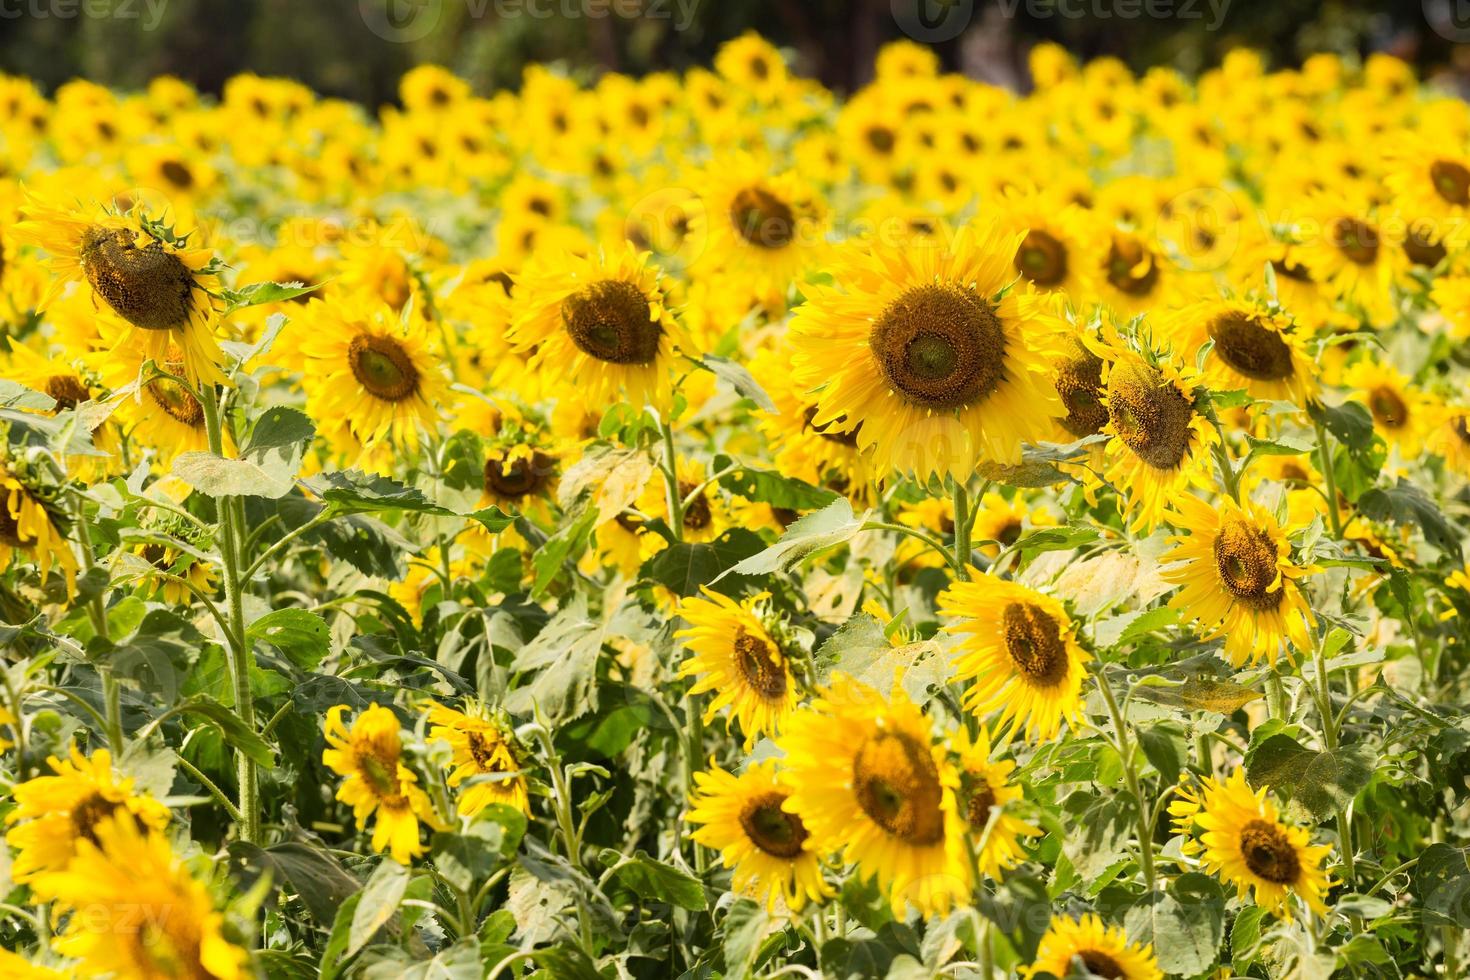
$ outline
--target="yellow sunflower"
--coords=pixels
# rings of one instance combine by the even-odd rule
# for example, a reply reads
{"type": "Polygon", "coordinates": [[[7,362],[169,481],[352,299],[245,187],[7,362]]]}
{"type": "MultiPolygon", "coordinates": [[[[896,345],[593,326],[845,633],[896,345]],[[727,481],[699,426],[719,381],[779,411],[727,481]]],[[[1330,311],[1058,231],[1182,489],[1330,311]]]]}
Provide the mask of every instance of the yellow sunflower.
{"type": "Polygon", "coordinates": [[[163,363],[173,345],[181,351],[185,375],[197,384],[227,383],[220,367],[224,357],[213,335],[218,318],[211,294],[219,288],[212,249],[187,247],[183,239],[170,236],[138,212],[87,211],[62,207],[33,198],[23,209],[26,219],[10,230],[16,239],[47,251],[49,268],[56,278],[37,308],[43,309],[59,298],[67,283],[85,279],[95,296],[130,326],[120,336],[119,345],[138,345],[146,356],[163,363]]]}
{"type": "Polygon", "coordinates": [[[1290,561],[1289,530],[1281,527],[1270,512],[1248,500],[1242,505],[1227,497],[1211,504],[1189,493],[1178,498],[1168,519],[1182,532],[1168,539],[1176,546],[1159,560],[1180,563],[1161,572],[1165,580],[1184,587],[1169,603],[1209,630],[1206,639],[1224,638],[1226,656],[1237,667],[1263,659],[1273,664],[1289,641],[1298,651],[1310,650],[1315,620],[1299,581],[1319,569],[1299,566],[1290,561]]]}
{"type": "Polygon", "coordinates": [[[192,603],[195,589],[206,596],[213,596],[218,588],[217,575],[212,565],[178,549],[150,542],[133,546],[132,551],[153,569],[140,575],[140,586],[146,594],[161,598],[167,605],[178,605],[192,603]],[[193,586],[193,590],[177,579],[183,579],[193,586]]]}
{"type": "Polygon", "coordinates": [[[1322,897],[1331,883],[1322,863],[1331,846],[1311,844],[1309,830],[1282,822],[1265,786],[1252,791],[1241,768],[1222,781],[1206,777],[1197,791],[1185,787],[1170,807],[1177,833],[1198,832],[1198,839],[1185,843],[1185,853],[1198,855],[1203,869],[1236,886],[1242,901],[1253,888],[1255,902],[1277,915],[1290,918],[1292,913],[1288,898],[1294,894],[1317,915],[1329,914],[1322,897]]]}
{"type": "Polygon", "coordinates": [[[1432,426],[1434,417],[1433,400],[1396,369],[1375,359],[1367,359],[1352,365],[1345,374],[1344,382],[1358,391],[1371,415],[1376,431],[1407,460],[1416,457],[1423,447],[1425,435],[1432,426]]]}
{"type": "Polygon", "coordinates": [[[976,573],[969,581],[955,581],[937,598],[939,612],[950,621],[942,626],[945,632],[960,637],[955,663],[958,679],[972,682],[965,694],[965,706],[979,715],[1000,709],[1002,725],[1013,719],[1034,739],[1054,739],[1064,722],[1075,726],[1083,707],[1081,688],[1091,656],[1076,643],[1074,624],[1059,601],[1020,584],[976,573]]]}
{"type": "Polygon", "coordinates": [[[512,340],[519,351],[528,352],[529,370],[564,381],[591,405],[606,406],[625,399],[635,405],[669,405],[677,350],[693,353],[672,311],[672,301],[659,269],[627,244],[618,252],[583,258],[570,253],[552,257],[538,253],[515,284],[512,340]]]}
{"type": "Polygon", "coordinates": [[[913,473],[919,480],[935,474],[966,478],[979,460],[1019,464],[1023,442],[1045,439],[1064,410],[1051,382],[1049,361],[1064,325],[1051,311],[1049,301],[1026,286],[1014,286],[1013,259],[1024,235],[988,225],[961,230],[950,244],[871,252],[860,246],[846,246],[833,271],[836,286],[814,285],[791,322],[792,372],[797,384],[820,389],[812,425],[839,427],[855,433],[859,448],[873,453],[879,472],[913,473]]]}
{"type": "Polygon", "coordinates": [[[1089,913],[1077,919],[1058,916],[1053,918],[1038,947],[1034,961],[1019,974],[1026,980],[1031,980],[1039,974],[1062,978],[1079,975],[1103,977],[1112,980],[1163,980],[1164,975],[1158,967],[1152,945],[1130,943],[1123,927],[1109,927],[1095,914],[1089,913]]]}
{"type": "Polygon", "coordinates": [[[694,788],[685,819],[698,827],[690,834],[693,840],[719,852],[724,866],[733,869],[732,886],[736,892],[754,897],[774,913],[781,902],[792,912],[799,912],[808,901],[818,903],[835,893],[823,878],[821,856],[814,848],[815,843],[799,816],[782,808],[791,794],[772,761],[750,764],[738,777],[718,767],[694,774],[694,788]]]}
{"type": "Polygon", "coordinates": [[[690,625],[675,634],[693,654],[679,666],[679,676],[697,678],[689,694],[716,693],[705,710],[706,723],[726,708],[744,736],[748,750],[760,735],[776,735],[798,703],[798,692],[786,651],[767,625],[771,615],[763,604],[770,594],[762,592],[738,603],[726,596],[701,587],[705,597],[691,596],[682,600],[677,613],[690,625]]]}
{"type": "Polygon", "coordinates": [[[959,804],[976,848],[976,862],[981,873],[993,878],[1021,863],[1027,856],[1023,846],[1023,838],[1040,836],[1044,831],[1011,813],[1011,805],[1022,798],[1021,789],[1010,781],[1016,766],[1014,760],[992,760],[993,751],[989,732],[982,724],[973,740],[963,727],[951,735],[951,749],[957,758],[960,775],[959,804]]]}
{"type": "Polygon", "coordinates": [[[350,709],[345,704],[329,708],[324,730],[329,747],[323,752],[323,763],[344,778],[335,798],[352,806],[359,829],[365,829],[368,817],[376,814],[371,846],[378,852],[388,850],[395,861],[406,865],[427,849],[419,841],[419,820],[436,827],[437,821],[427,794],[417,784],[417,777],[402,760],[403,751],[398,718],[390,708],[375,704],[363,711],[348,730],[341,716],[350,709]]]}
{"type": "MultiPolygon", "coordinates": [[[[209,442],[205,410],[188,386],[166,377],[152,376],[148,381],[118,404],[115,415],[119,427],[128,440],[154,450],[159,466],[167,466],[175,456],[183,452],[208,450],[209,442]]],[[[131,359],[105,354],[94,357],[104,380],[116,391],[137,382],[142,363],[136,356],[131,359]]],[[[170,347],[164,359],[155,362],[161,370],[175,377],[183,375],[182,352],[176,347],[170,347]]],[[[231,442],[227,430],[223,434],[226,444],[231,442]]]]}
{"type": "Polygon", "coordinates": [[[54,564],[62,573],[66,581],[69,593],[74,590],[78,564],[70,543],[59,526],[55,508],[0,458],[0,568],[4,568],[17,558],[34,560],[43,580],[54,564]]]}
{"type": "Polygon", "coordinates": [[[50,897],[53,893],[51,878],[67,869],[76,856],[80,842],[93,838],[99,822],[116,814],[127,814],[151,830],[163,829],[171,817],[168,808],[151,797],[134,791],[134,779],[116,775],[109,750],[99,748],[89,758],[72,744],[69,759],[48,758],[48,764],[55,775],[38,776],[14,786],[15,808],[5,818],[11,826],[4,839],[17,853],[10,873],[16,882],[28,884],[37,895],[50,897]]]}
{"type": "Polygon", "coordinates": [[[898,917],[909,904],[924,916],[936,916],[969,899],[972,880],[965,838],[965,822],[957,808],[961,777],[932,735],[930,719],[898,688],[887,701],[873,689],[839,672],[810,706],[792,715],[778,744],[785,753],[785,779],[792,792],[782,808],[800,817],[821,852],[839,851],[862,878],[874,879],[898,917]]]}
{"type": "Polygon", "coordinates": [[[1430,451],[1442,457],[1447,470],[1458,475],[1463,479],[1470,479],[1470,407],[1459,405],[1444,408],[1440,413],[1436,425],[1427,437],[1426,444],[1430,451]]]}
{"type": "Polygon", "coordinates": [[[1012,500],[1007,500],[1002,494],[992,491],[984,494],[978,503],[974,516],[972,540],[980,543],[977,550],[991,558],[997,557],[1002,549],[1015,543],[1026,530],[1055,525],[1057,519],[1044,507],[1031,508],[1019,492],[1012,500]]]}
{"type": "Polygon", "coordinates": [[[1394,315],[1392,285],[1409,263],[1402,247],[1402,230],[1383,221],[1369,202],[1353,195],[1324,194],[1312,198],[1307,205],[1308,222],[1303,229],[1298,255],[1313,277],[1333,296],[1360,309],[1376,324],[1386,325],[1394,315]]]}
{"type": "Polygon", "coordinates": [[[505,804],[525,813],[529,812],[528,788],[518,743],[507,725],[477,706],[469,714],[436,703],[429,711],[430,738],[447,740],[453,750],[452,771],[448,777],[448,785],[452,788],[469,783],[458,795],[457,810],[461,816],[472,817],[491,804],[505,804]]]}
{"type": "Polygon", "coordinates": [[[68,869],[52,878],[58,906],[73,911],[53,946],[59,954],[79,959],[83,974],[126,978],[190,977],[229,980],[251,976],[248,953],[224,936],[224,921],[204,883],[194,878],[161,833],[145,831],[134,821],[115,814],[99,821],[92,834],[79,840],[76,857],[68,869]]]}
{"type": "Polygon", "coordinates": [[[1160,331],[1188,361],[1207,343],[1212,345],[1203,366],[1203,379],[1210,388],[1219,391],[1245,390],[1258,399],[1290,400],[1302,404],[1317,393],[1315,372],[1302,342],[1302,336],[1289,317],[1254,303],[1237,300],[1208,300],[1190,305],[1165,317],[1160,331]]]}

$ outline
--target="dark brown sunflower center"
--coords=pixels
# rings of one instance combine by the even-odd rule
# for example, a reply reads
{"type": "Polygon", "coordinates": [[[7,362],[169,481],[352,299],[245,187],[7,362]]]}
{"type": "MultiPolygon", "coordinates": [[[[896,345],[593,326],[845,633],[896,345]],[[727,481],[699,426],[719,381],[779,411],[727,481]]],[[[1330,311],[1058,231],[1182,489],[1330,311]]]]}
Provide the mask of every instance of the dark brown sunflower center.
{"type": "Polygon", "coordinates": [[[1261,878],[1279,885],[1290,885],[1297,882],[1301,873],[1301,865],[1295,849],[1280,827],[1267,821],[1256,819],[1246,824],[1242,830],[1240,840],[1241,853],[1248,868],[1261,878]]]}
{"type": "Polygon", "coordinates": [[[1409,408],[1400,395],[1392,387],[1381,385],[1368,392],[1368,406],[1375,422],[1386,429],[1400,429],[1408,423],[1409,408]]]}
{"type": "Polygon", "coordinates": [[[554,461],[549,455],[536,451],[529,457],[521,456],[508,461],[503,453],[486,458],[483,470],[484,489],[490,494],[497,497],[514,500],[539,492],[549,481],[554,468],[554,461]]]}
{"type": "Polygon", "coordinates": [[[1462,415],[1456,415],[1451,422],[1451,430],[1458,441],[1464,445],[1470,446],[1470,416],[1462,415]]]}
{"type": "Polygon", "coordinates": [[[1105,980],[1122,980],[1126,975],[1122,966],[1109,954],[1095,949],[1086,949],[1075,952],[1074,957],[1082,962],[1089,973],[1105,980]]]}
{"type": "Polygon", "coordinates": [[[1002,633],[1007,652],[1015,666],[1032,685],[1051,687],[1059,684],[1067,675],[1068,659],[1059,624],[1046,612],[1033,603],[1013,602],[1006,606],[1002,614],[1002,633]]]}
{"type": "Polygon", "coordinates": [[[1019,247],[1014,260],[1016,270],[1036,285],[1045,287],[1056,285],[1064,280],[1068,271],[1068,254],[1064,244],[1055,237],[1044,230],[1032,229],[1019,247]]]}
{"type": "MultiPolygon", "coordinates": [[[[713,515],[710,503],[704,491],[701,491],[684,505],[683,514],[683,524],[686,528],[697,531],[709,528],[713,522],[713,515]]],[[[686,498],[695,490],[697,484],[681,482],[679,488],[679,493],[686,498]]]]}
{"type": "Polygon", "coordinates": [[[1279,333],[1263,325],[1257,317],[1233,311],[1216,316],[1208,326],[1209,337],[1214,341],[1214,351],[1236,372],[1252,380],[1269,381],[1283,380],[1292,376],[1293,368],[1290,349],[1279,333]]]}
{"type": "Polygon", "coordinates": [[[1353,218],[1338,218],[1333,226],[1334,243],[1346,258],[1359,265],[1367,265],[1376,262],[1379,250],[1379,234],[1375,227],[1362,220],[1353,218]]]}
{"type": "Polygon", "coordinates": [[[1430,268],[1437,266],[1448,254],[1445,246],[1442,242],[1435,239],[1433,227],[1421,222],[1413,222],[1408,226],[1403,243],[1404,252],[1411,262],[1419,266],[1430,268]]]}
{"type": "Polygon", "coordinates": [[[26,547],[30,542],[30,538],[23,539],[20,533],[18,519],[11,515],[6,497],[0,494],[0,543],[15,548],[26,547]]]}
{"type": "Polygon", "coordinates": [[[483,772],[494,773],[510,771],[504,764],[502,754],[497,752],[499,745],[488,738],[482,733],[477,731],[472,731],[467,734],[467,747],[477,767],[483,772]]]}
{"type": "Polygon", "coordinates": [[[1437,194],[1447,203],[1463,206],[1470,202],[1470,169],[1454,161],[1436,160],[1430,167],[1430,176],[1437,194]]]}
{"type": "Polygon", "coordinates": [[[865,134],[867,141],[872,149],[883,156],[891,153],[896,144],[896,135],[892,129],[882,126],[872,126],[867,129],[865,134]]]}
{"type": "Polygon", "coordinates": [[[1158,281],[1159,271],[1154,255],[1138,240],[1130,236],[1114,236],[1105,260],[1105,272],[1108,282],[1115,288],[1129,296],[1146,296],[1153,290],[1158,281]]]}
{"type": "Polygon", "coordinates": [[[746,802],[739,815],[740,824],[748,839],[764,852],[778,858],[791,859],[799,857],[809,834],[799,817],[782,809],[787,794],[776,792],[766,792],[746,802]]]}
{"type": "Polygon", "coordinates": [[[742,628],[737,631],[733,644],[734,662],[744,682],[766,700],[774,700],[784,697],[788,686],[787,675],[784,664],[769,643],[742,628]]]}
{"type": "Polygon", "coordinates": [[[1183,461],[1188,452],[1191,439],[1190,425],[1194,414],[1193,403],[1157,372],[1143,365],[1116,368],[1107,393],[1109,416],[1121,440],[1146,463],[1157,469],[1174,469],[1183,461]]]}
{"type": "Polygon", "coordinates": [[[90,399],[91,395],[80,379],[73,375],[55,375],[47,378],[44,384],[44,392],[56,401],[55,411],[59,412],[69,410],[90,399]]]}
{"type": "Polygon", "coordinates": [[[192,171],[180,161],[168,160],[161,164],[159,172],[168,183],[182,190],[189,190],[194,185],[194,177],[192,171]]]}
{"type": "Polygon", "coordinates": [[[828,422],[820,425],[814,424],[813,420],[817,412],[817,406],[811,406],[805,409],[803,427],[824,439],[854,449],[857,445],[857,434],[861,427],[860,425],[850,431],[830,431],[835,427],[840,427],[845,421],[846,416],[839,416],[828,422]]]}
{"type": "Polygon", "coordinates": [[[96,828],[102,821],[111,816],[118,810],[120,804],[94,792],[72,808],[70,815],[73,830],[77,837],[97,843],[96,828]]]}
{"type": "Polygon", "coordinates": [[[952,410],[985,399],[1004,378],[1006,339],[1002,324],[988,301],[971,290],[953,285],[932,284],[911,288],[893,301],[874,324],[869,340],[873,356],[891,386],[917,406],[937,410],[952,410]]]}
{"type": "Polygon", "coordinates": [[[1058,363],[1054,384],[1067,412],[1060,424],[1071,434],[1079,438],[1098,433],[1108,420],[1108,411],[1101,401],[1102,384],[1101,377],[1103,361],[1078,345],[1072,357],[1058,363]]]}
{"type": "MultiPolygon", "coordinates": [[[[149,382],[146,389],[151,399],[169,416],[184,425],[191,427],[198,427],[204,425],[204,411],[194,396],[177,382],[164,378],[157,378],[149,382]]],[[[181,365],[170,364],[168,369],[172,372],[181,365]]]]}
{"type": "Polygon", "coordinates": [[[927,747],[906,733],[887,731],[869,737],[858,749],[853,762],[853,789],[860,806],[875,823],[907,844],[915,846],[933,845],[943,838],[942,788],[937,768],[927,747]]]}
{"type": "Polygon", "coordinates": [[[81,233],[80,258],[84,274],[96,293],[119,315],[135,327],[152,330],[181,330],[189,324],[195,305],[196,282],[189,268],[160,242],[151,239],[142,247],[137,247],[135,232],[92,226],[81,233]]]}
{"type": "Polygon", "coordinates": [[[977,832],[983,831],[988,823],[991,811],[997,802],[995,793],[987,782],[981,780],[972,790],[966,806],[966,818],[971,828],[977,832]]]}
{"type": "Polygon", "coordinates": [[[609,363],[628,365],[644,365],[655,361],[663,331],[661,325],[651,314],[649,298],[633,283],[622,280],[601,280],[587,286],[567,298],[562,305],[563,322],[576,347],[590,356],[609,363]]]}
{"type": "Polygon", "coordinates": [[[353,376],[372,395],[385,401],[396,402],[410,397],[418,391],[420,375],[406,349],[395,338],[362,333],[353,336],[349,346],[348,359],[353,376]]]}
{"type": "Polygon", "coordinates": [[[789,245],[795,236],[795,215],[792,207],[762,187],[746,187],[737,192],[731,204],[729,217],[738,235],[749,244],[768,249],[778,249],[789,245]]]}
{"type": "Polygon", "coordinates": [[[1280,588],[1270,591],[1278,576],[1276,547],[1267,531],[1243,520],[1236,519],[1223,523],[1214,543],[1214,555],[1221,585],[1237,600],[1255,609],[1276,608],[1284,597],[1280,588]]]}
{"type": "Polygon", "coordinates": [[[1020,537],[1023,530],[1023,524],[1019,518],[1010,517],[994,531],[993,539],[1005,547],[1015,543],[1020,537]]]}
{"type": "Polygon", "coordinates": [[[1310,273],[1306,267],[1300,264],[1283,259],[1274,259],[1269,263],[1277,276],[1286,278],[1294,281],[1308,283],[1312,281],[1310,273]]]}

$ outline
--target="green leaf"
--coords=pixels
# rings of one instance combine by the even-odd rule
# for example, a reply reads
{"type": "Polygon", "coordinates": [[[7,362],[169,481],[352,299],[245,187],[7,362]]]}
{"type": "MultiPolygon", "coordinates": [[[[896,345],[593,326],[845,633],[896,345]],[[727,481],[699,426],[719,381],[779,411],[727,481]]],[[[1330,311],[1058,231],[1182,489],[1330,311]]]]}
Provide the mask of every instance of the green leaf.
{"type": "Polygon", "coordinates": [[[543,597],[570,559],[580,554],[587,544],[597,516],[597,509],[589,507],[572,518],[545,540],[544,544],[533,553],[532,563],[535,575],[532,590],[533,597],[543,597]]]}
{"type": "Polygon", "coordinates": [[[1138,731],[1139,743],[1145,755],[1159,773],[1166,784],[1171,785],[1177,782],[1188,752],[1184,739],[1176,732],[1163,725],[1154,725],[1138,731]]]}
{"type": "Polygon", "coordinates": [[[731,907],[723,922],[725,975],[728,980],[745,980],[756,966],[765,938],[779,926],[762,905],[745,898],[738,898],[731,907]]]}
{"type": "Polygon", "coordinates": [[[1316,421],[1321,421],[1333,436],[1352,450],[1360,452],[1368,449],[1372,442],[1374,433],[1372,417],[1365,407],[1355,402],[1346,402],[1335,407],[1313,402],[1308,405],[1309,415],[1316,421]]]}
{"type": "Polygon", "coordinates": [[[1027,560],[1042,552],[1071,550],[1096,540],[1099,536],[1098,530],[1093,527],[1080,525],[1063,525],[1036,529],[1023,536],[1013,546],[1027,560]]]}
{"type": "Polygon", "coordinates": [[[218,730],[225,741],[246,754],[259,765],[269,768],[274,765],[274,756],[271,748],[260,736],[240,719],[234,710],[211,698],[201,695],[197,695],[175,707],[175,713],[183,715],[192,715],[201,718],[218,730]]]}
{"type": "Polygon", "coordinates": [[[291,300],[310,293],[320,288],[322,284],[305,285],[299,282],[280,283],[274,282],[251,283],[236,289],[226,289],[221,291],[221,296],[227,304],[220,316],[227,316],[245,307],[291,300]]]}
{"type": "Polygon", "coordinates": [[[1264,696],[1259,692],[1239,684],[1202,677],[1194,677],[1175,683],[1164,677],[1148,677],[1139,681],[1132,690],[1132,697],[1164,706],[1229,715],[1250,702],[1264,696]]]}
{"type": "Polygon", "coordinates": [[[1434,843],[1424,850],[1414,871],[1412,890],[1428,923],[1460,929],[1470,928],[1470,848],[1458,847],[1445,843],[1434,843]]]}
{"type": "Polygon", "coordinates": [[[345,956],[350,957],[368,943],[377,932],[393,918],[410,880],[409,870],[390,857],[384,857],[364,887],[361,898],[352,917],[345,956]]]}
{"type": "MultiPolygon", "coordinates": [[[[751,501],[767,503],[776,508],[794,511],[803,511],[821,508],[831,503],[838,495],[833,492],[776,472],[749,467],[724,475],[719,484],[732,493],[751,501]]],[[[722,459],[716,459],[715,468],[722,468],[722,459]]]]}
{"type": "MultiPolygon", "coordinates": [[[[619,867],[615,875],[621,882],[646,901],[665,903],[693,911],[703,911],[707,905],[703,886],[698,879],[669,864],[654,859],[642,851],[637,851],[634,856],[619,867]]],[[[614,858],[621,859],[620,852],[612,852],[614,858]]]]}
{"type": "Polygon", "coordinates": [[[246,632],[247,640],[257,640],[275,647],[302,670],[310,671],[317,667],[329,651],[329,628],[321,617],[302,609],[288,608],[273,611],[250,623],[246,632]]]}
{"type": "Polygon", "coordinates": [[[754,402],[759,408],[768,413],[777,414],[779,410],[771,398],[742,364],[711,354],[705,354],[700,362],[721,380],[730,385],[737,394],[754,402]]]}
{"type": "Polygon", "coordinates": [[[1357,507],[1370,519],[1402,525],[1418,526],[1429,543],[1457,559],[1461,556],[1460,535],[1432,499],[1417,486],[1400,477],[1396,485],[1389,488],[1375,487],[1364,492],[1357,500],[1357,507]]]}
{"type": "Polygon", "coordinates": [[[294,469],[288,469],[278,462],[267,467],[246,459],[222,457],[209,451],[188,451],[177,456],[173,462],[172,475],[207,496],[215,498],[230,496],[255,496],[275,499],[286,496],[294,488],[294,469]]]}
{"type": "MultiPolygon", "coordinates": [[[[697,594],[701,586],[709,586],[742,561],[763,550],[765,544],[757,534],[745,528],[731,528],[713,542],[674,542],[647,560],[640,569],[640,578],[657,582],[681,597],[697,594]]],[[[725,587],[732,589],[739,587],[736,579],[730,579],[725,587]]]]}
{"type": "Polygon", "coordinates": [[[808,558],[848,541],[861,531],[864,519],[854,515],[849,501],[844,497],[839,497],[822,509],[807,515],[792,523],[774,545],[739,562],[721,574],[719,578],[732,574],[759,575],[780,571],[789,571],[808,558]]]}
{"type": "Polygon", "coordinates": [[[1258,456],[1293,455],[1300,455],[1314,451],[1315,447],[1311,441],[1293,440],[1285,437],[1275,440],[1267,440],[1247,435],[1247,440],[1252,454],[1258,456]]]}
{"type": "Polygon", "coordinates": [[[1348,806],[1355,794],[1367,785],[1371,777],[1375,760],[1373,753],[1363,745],[1341,746],[1334,751],[1317,751],[1304,747],[1288,734],[1275,734],[1253,749],[1246,761],[1247,782],[1255,789],[1268,786],[1286,796],[1319,821],[1348,806]]]}
{"type": "Polygon", "coordinates": [[[328,939],[322,950],[319,973],[320,980],[334,980],[351,955],[346,953],[352,923],[364,894],[360,890],[341,904],[334,919],[328,939]]]}
{"type": "Polygon", "coordinates": [[[1237,914],[1231,930],[1231,944],[1232,964],[1236,973],[1245,975],[1256,958],[1262,935],[1262,923],[1269,913],[1263,906],[1250,905],[1240,910],[1237,914]]]}
{"type": "Polygon", "coordinates": [[[253,844],[238,841],[230,844],[229,851],[233,858],[258,873],[269,873],[276,887],[293,889],[310,915],[320,926],[327,927],[332,923],[344,902],[359,892],[360,882],[345,870],[330,853],[306,843],[291,841],[262,848],[253,844]]]}
{"type": "Polygon", "coordinates": [[[1125,925],[1130,941],[1153,944],[1160,969],[1166,973],[1189,977],[1199,975],[1215,965],[1224,930],[1225,896],[1218,882],[1212,877],[1196,872],[1188,872],[1176,879],[1164,893],[1145,897],[1126,914],[1125,925]]]}
{"type": "Polygon", "coordinates": [[[107,659],[116,675],[133,681],[145,690],[154,692],[166,702],[174,701],[185,681],[191,664],[206,641],[201,633],[191,624],[174,613],[161,609],[153,609],[144,616],[134,632],[107,652],[107,659]]]}

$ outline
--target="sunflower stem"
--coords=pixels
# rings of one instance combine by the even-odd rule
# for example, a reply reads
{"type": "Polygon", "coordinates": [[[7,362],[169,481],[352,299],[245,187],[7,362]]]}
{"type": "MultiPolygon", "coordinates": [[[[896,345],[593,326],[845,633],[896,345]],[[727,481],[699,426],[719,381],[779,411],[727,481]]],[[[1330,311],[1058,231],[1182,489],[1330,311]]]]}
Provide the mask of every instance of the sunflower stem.
{"type": "Polygon", "coordinates": [[[664,450],[664,465],[667,505],[669,511],[670,527],[676,541],[683,541],[683,500],[678,480],[672,420],[664,417],[660,422],[660,427],[664,450]]]}
{"type": "MultiPolygon", "coordinates": [[[[97,666],[103,695],[105,722],[105,735],[114,757],[120,756],[124,750],[119,685],[110,664],[100,663],[97,666]]],[[[74,512],[84,572],[96,567],[95,552],[90,533],[90,526],[86,518],[84,501],[79,494],[74,496],[74,512]]],[[[109,626],[100,591],[88,601],[87,610],[97,636],[103,640],[109,639],[109,626]]]]}
{"type": "Polygon", "coordinates": [[[1338,495],[1336,486],[1330,439],[1323,423],[1318,419],[1314,419],[1320,465],[1324,478],[1330,523],[1335,538],[1341,540],[1343,536],[1343,525],[1338,506],[1338,495]]]}
{"type": "Polygon", "coordinates": [[[972,548],[973,516],[970,512],[970,502],[967,489],[963,481],[955,478],[953,486],[953,503],[954,543],[956,574],[960,580],[967,580],[972,548]]]}
{"type": "MultiPolygon", "coordinates": [[[[1333,711],[1329,672],[1326,660],[1324,635],[1314,646],[1314,652],[1318,710],[1321,721],[1323,743],[1328,753],[1335,753],[1339,744],[1336,717],[1333,711]]],[[[1336,823],[1342,858],[1342,871],[1347,883],[1351,887],[1356,880],[1354,847],[1351,823],[1345,809],[1339,809],[1336,816],[1336,823]]],[[[1356,916],[1350,916],[1355,929],[1361,928],[1361,920],[1356,916]]]]}
{"type": "Polygon", "coordinates": [[[1137,817],[1140,854],[1140,864],[1148,894],[1153,895],[1156,890],[1156,878],[1153,849],[1153,831],[1150,811],[1143,796],[1131,744],[1128,737],[1125,720],[1106,676],[1104,668],[1100,667],[1095,674],[1098,687],[1106,704],[1115,729],[1116,745],[1122,760],[1125,783],[1135,802],[1137,817]]]}

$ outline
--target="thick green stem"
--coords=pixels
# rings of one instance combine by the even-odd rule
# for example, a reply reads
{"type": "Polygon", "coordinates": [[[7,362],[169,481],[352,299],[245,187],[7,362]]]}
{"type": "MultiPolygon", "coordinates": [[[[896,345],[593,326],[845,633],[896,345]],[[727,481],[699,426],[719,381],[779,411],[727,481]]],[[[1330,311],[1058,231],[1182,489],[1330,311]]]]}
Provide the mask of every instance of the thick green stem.
{"type": "Polygon", "coordinates": [[[664,449],[664,464],[667,505],[669,513],[670,528],[676,540],[683,541],[683,500],[677,472],[677,459],[675,451],[672,421],[665,418],[660,424],[664,449]]]}
{"type": "Polygon", "coordinates": [[[970,501],[965,484],[956,478],[953,490],[953,513],[955,564],[957,577],[962,580],[967,579],[972,547],[973,517],[970,512],[970,501]]]}
{"type": "Polygon", "coordinates": [[[1103,697],[1114,725],[1118,750],[1122,759],[1125,783],[1135,802],[1137,817],[1141,868],[1148,894],[1152,895],[1156,890],[1156,875],[1154,861],[1153,829],[1149,809],[1142,792],[1133,751],[1128,735],[1124,718],[1102,668],[1095,673],[1099,690],[1103,697]]]}
{"type": "MultiPolygon", "coordinates": [[[[1336,715],[1333,710],[1329,675],[1325,654],[1325,640],[1319,640],[1315,645],[1315,666],[1318,710],[1321,722],[1324,747],[1330,753],[1335,753],[1339,744],[1336,715]]],[[[1339,810],[1336,819],[1340,848],[1342,852],[1344,878],[1350,887],[1355,880],[1355,861],[1352,828],[1345,810],[1339,810]]]]}
{"type": "Polygon", "coordinates": [[[1314,421],[1318,447],[1319,460],[1324,479],[1330,524],[1335,538],[1341,540],[1343,536],[1343,525],[1338,506],[1338,496],[1329,435],[1321,421],[1314,421]]]}
{"type": "MultiPolygon", "coordinates": [[[[120,688],[110,664],[100,662],[97,666],[103,693],[106,737],[113,756],[120,756],[124,749],[120,702],[120,688]]],[[[95,553],[90,534],[90,526],[85,513],[85,502],[79,496],[75,498],[75,515],[84,571],[90,571],[95,565],[95,553]]],[[[89,600],[87,610],[98,638],[105,640],[109,639],[109,626],[100,591],[89,600]]]]}

